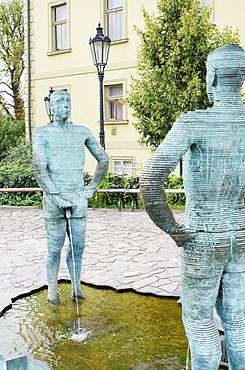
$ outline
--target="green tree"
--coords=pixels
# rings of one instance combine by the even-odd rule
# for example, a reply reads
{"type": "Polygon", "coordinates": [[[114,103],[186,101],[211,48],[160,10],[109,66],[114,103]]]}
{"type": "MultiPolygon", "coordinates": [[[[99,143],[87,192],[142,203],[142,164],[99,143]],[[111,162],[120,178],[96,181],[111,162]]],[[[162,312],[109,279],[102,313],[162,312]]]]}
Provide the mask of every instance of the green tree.
{"type": "Polygon", "coordinates": [[[139,78],[133,78],[127,102],[134,110],[134,115],[137,120],[134,124],[140,135],[141,142],[154,147],[158,146],[165,136],[178,116],[182,113],[191,110],[207,108],[210,104],[206,94],[206,61],[208,54],[216,48],[225,44],[239,43],[238,31],[233,33],[230,27],[226,27],[221,31],[210,22],[210,8],[200,6],[199,0],[159,0],[157,5],[158,15],[149,15],[143,7],[142,11],[146,28],[142,31],[136,28],[137,32],[141,39],[141,43],[138,54],[138,72],[139,78]]]}
{"type": "Polygon", "coordinates": [[[9,116],[4,116],[4,114],[0,112],[0,161],[5,158],[9,149],[13,147],[18,145],[20,142],[25,136],[25,125],[24,121],[17,121],[13,122],[12,118],[9,116]]]}
{"type": "Polygon", "coordinates": [[[23,0],[7,0],[0,3],[0,63],[2,66],[1,73],[2,71],[2,89],[0,97],[0,104],[3,110],[14,119],[18,121],[24,119],[24,103],[21,94],[21,79],[24,69],[24,29],[23,6],[23,0]]]}

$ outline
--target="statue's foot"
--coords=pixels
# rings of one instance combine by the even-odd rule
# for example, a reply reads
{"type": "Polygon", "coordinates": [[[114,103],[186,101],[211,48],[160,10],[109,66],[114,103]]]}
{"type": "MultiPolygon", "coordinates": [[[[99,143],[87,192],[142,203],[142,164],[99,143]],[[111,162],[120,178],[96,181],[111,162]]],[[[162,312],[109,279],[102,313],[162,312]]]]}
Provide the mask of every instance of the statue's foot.
{"type": "Polygon", "coordinates": [[[48,303],[53,306],[57,306],[56,307],[60,305],[60,301],[59,296],[57,293],[56,297],[52,298],[48,298],[48,303]]]}
{"type": "Polygon", "coordinates": [[[82,292],[78,294],[72,293],[71,293],[70,297],[72,298],[70,299],[77,300],[86,300],[86,299],[82,292]]]}

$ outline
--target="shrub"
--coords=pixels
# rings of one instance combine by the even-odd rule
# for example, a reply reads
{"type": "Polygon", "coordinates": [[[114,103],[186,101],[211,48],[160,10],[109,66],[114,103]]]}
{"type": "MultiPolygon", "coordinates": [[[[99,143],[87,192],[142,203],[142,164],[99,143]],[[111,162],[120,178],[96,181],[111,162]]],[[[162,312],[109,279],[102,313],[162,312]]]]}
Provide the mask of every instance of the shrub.
{"type": "Polygon", "coordinates": [[[7,153],[10,148],[19,144],[22,139],[25,135],[25,125],[24,121],[21,121],[13,122],[10,116],[4,116],[0,111],[0,160],[6,157],[7,153]]]}
{"type": "MultiPolygon", "coordinates": [[[[38,187],[37,181],[35,177],[34,170],[32,166],[32,147],[30,142],[27,142],[23,139],[17,146],[9,149],[6,154],[5,159],[1,161],[0,166],[0,188],[19,188],[38,187]]],[[[39,192],[15,192],[11,193],[5,192],[7,193],[0,193],[0,205],[23,206],[27,206],[31,205],[40,206],[42,199],[42,194],[39,192]]]]}
{"type": "MultiPolygon", "coordinates": [[[[0,187],[5,188],[20,188],[37,187],[39,186],[37,182],[32,164],[32,143],[22,140],[19,145],[8,150],[6,157],[0,164],[0,187]]],[[[27,193],[21,192],[15,193],[0,193],[0,205],[30,205],[41,206],[42,197],[42,193],[36,192],[29,192],[27,193]]],[[[98,188],[103,189],[139,189],[139,177],[130,177],[109,172],[98,188]]],[[[96,193],[92,199],[89,199],[88,206],[94,208],[118,208],[119,193],[96,193]]],[[[171,207],[176,208],[183,208],[185,204],[185,196],[181,194],[167,194],[171,207]]],[[[183,182],[181,177],[170,176],[165,183],[165,188],[183,188],[183,182]]],[[[131,207],[132,197],[130,194],[123,194],[124,207],[129,208],[131,207]]],[[[92,177],[88,172],[84,172],[84,184],[86,185],[91,181],[92,177]]],[[[141,197],[137,193],[136,198],[139,208],[143,208],[141,197]]]]}
{"type": "MultiPolygon", "coordinates": [[[[33,168],[28,167],[23,166],[25,165],[20,166],[14,165],[15,166],[6,165],[1,167],[0,180],[0,187],[5,188],[19,188],[38,187],[33,168]]],[[[42,196],[40,192],[13,192],[11,193],[7,192],[5,193],[0,193],[0,205],[12,205],[16,206],[23,205],[25,206],[30,205],[41,206],[42,196]]]]}
{"type": "Polygon", "coordinates": [[[3,166],[7,165],[12,166],[23,166],[28,168],[32,168],[32,144],[30,141],[26,141],[25,138],[21,138],[19,141],[18,145],[14,146],[7,150],[6,154],[4,159],[2,159],[0,165],[3,166]]]}
{"type": "MultiPolygon", "coordinates": [[[[185,206],[186,198],[184,194],[177,194],[171,193],[173,194],[167,194],[168,201],[169,203],[172,208],[176,208],[183,209],[185,206]]],[[[181,177],[169,176],[164,185],[166,189],[183,189],[184,187],[183,182],[183,178],[181,177]]]]}
{"type": "MultiPolygon", "coordinates": [[[[120,175],[113,173],[108,172],[106,176],[102,183],[99,185],[98,189],[111,189],[109,188],[118,189],[122,189],[139,188],[139,177],[128,177],[125,175],[120,175]]],[[[118,207],[119,193],[96,193],[94,197],[89,200],[89,207],[96,208],[114,208],[118,207]]],[[[130,194],[124,194],[123,197],[124,207],[131,207],[131,202],[132,198],[130,194]]],[[[138,194],[137,199],[140,206],[142,207],[142,203],[140,198],[138,194]]],[[[85,181],[85,185],[90,181],[85,181]]]]}
{"type": "MultiPolygon", "coordinates": [[[[108,173],[103,181],[98,188],[105,189],[115,188],[116,189],[135,189],[139,188],[139,177],[128,177],[124,175],[119,175],[112,173],[108,173]]],[[[119,197],[118,193],[96,193],[94,197],[89,200],[89,207],[96,208],[116,208],[118,205],[118,201],[119,197]]],[[[183,209],[185,205],[185,194],[166,194],[171,207],[183,209]]],[[[165,183],[165,188],[172,189],[183,189],[183,181],[182,177],[169,176],[169,177],[165,183]]],[[[127,208],[131,207],[132,196],[127,193],[123,195],[124,202],[124,206],[127,208]]],[[[142,200],[141,199],[140,194],[136,195],[139,208],[143,208],[142,200]]],[[[91,180],[91,176],[87,174],[85,176],[85,185],[91,180]]]]}

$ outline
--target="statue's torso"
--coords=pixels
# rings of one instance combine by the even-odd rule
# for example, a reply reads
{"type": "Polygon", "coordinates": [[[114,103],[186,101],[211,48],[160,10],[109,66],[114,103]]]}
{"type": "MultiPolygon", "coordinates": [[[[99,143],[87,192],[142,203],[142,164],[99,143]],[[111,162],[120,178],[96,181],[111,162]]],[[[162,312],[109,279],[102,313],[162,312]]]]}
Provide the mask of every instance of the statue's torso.
{"type": "Polygon", "coordinates": [[[185,191],[187,196],[186,221],[187,225],[193,229],[207,231],[221,231],[245,229],[245,208],[244,204],[245,188],[245,112],[234,112],[230,114],[219,112],[218,116],[214,110],[210,109],[207,114],[202,114],[202,119],[198,123],[193,125],[192,138],[192,143],[185,157],[184,174],[185,191]]]}
{"type": "Polygon", "coordinates": [[[81,190],[83,186],[83,172],[85,159],[84,146],[86,135],[83,131],[83,127],[70,125],[66,128],[56,127],[54,128],[50,127],[49,130],[46,130],[45,143],[46,156],[47,160],[49,175],[57,190],[63,192],[72,192],[81,190]]]}

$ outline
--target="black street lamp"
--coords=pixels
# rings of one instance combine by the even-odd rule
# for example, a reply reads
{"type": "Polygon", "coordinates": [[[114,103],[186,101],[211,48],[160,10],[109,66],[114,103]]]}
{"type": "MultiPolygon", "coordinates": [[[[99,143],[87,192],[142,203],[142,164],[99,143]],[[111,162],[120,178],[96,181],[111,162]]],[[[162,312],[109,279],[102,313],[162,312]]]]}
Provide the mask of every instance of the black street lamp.
{"type": "Polygon", "coordinates": [[[104,70],[108,60],[110,44],[111,40],[108,36],[104,36],[103,29],[99,23],[96,29],[97,33],[93,39],[90,38],[89,43],[90,44],[93,61],[97,69],[99,82],[100,108],[100,131],[99,133],[100,143],[103,148],[105,148],[105,141],[104,122],[103,99],[103,86],[104,70]]]}
{"type": "Polygon", "coordinates": [[[51,95],[54,91],[51,86],[49,91],[49,95],[44,98],[45,106],[47,114],[49,117],[50,123],[52,123],[54,118],[53,115],[50,105],[50,99],[51,95]]]}

